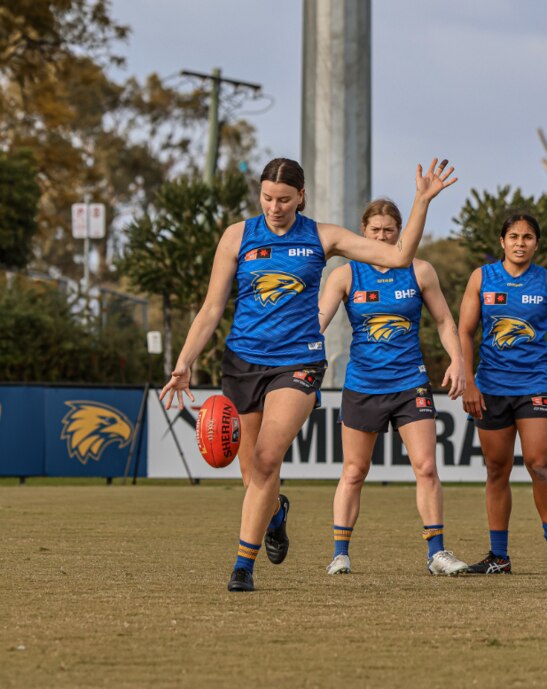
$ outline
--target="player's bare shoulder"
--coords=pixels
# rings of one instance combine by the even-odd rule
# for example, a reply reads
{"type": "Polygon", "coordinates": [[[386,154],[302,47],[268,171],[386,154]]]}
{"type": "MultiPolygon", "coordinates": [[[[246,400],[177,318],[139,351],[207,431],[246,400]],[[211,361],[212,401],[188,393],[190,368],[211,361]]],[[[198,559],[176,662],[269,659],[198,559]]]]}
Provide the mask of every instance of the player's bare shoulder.
{"type": "Polygon", "coordinates": [[[334,251],[338,241],[343,234],[351,232],[349,230],[337,225],[329,223],[321,223],[317,222],[317,227],[319,238],[326,256],[328,259],[336,252],[334,251]]]}
{"type": "Polygon", "coordinates": [[[415,258],[412,263],[416,276],[421,275],[426,275],[432,272],[436,272],[434,266],[429,262],[425,260],[421,259],[415,258]]]}
{"type": "Polygon", "coordinates": [[[350,264],[347,263],[332,270],[327,279],[325,287],[325,291],[333,293],[336,292],[340,298],[346,298],[351,288],[352,280],[352,272],[350,264]]]}
{"type": "Polygon", "coordinates": [[[345,284],[351,281],[352,273],[351,267],[349,262],[343,265],[336,268],[332,270],[330,274],[329,279],[339,284],[345,284]]]}
{"type": "Polygon", "coordinates": [[[226,228],[221,237],[219,242],[218,249],[225,253],[237,258],[241,246],[245,225],[244,220],[231,225],[226,228]]]}
{"type": "Polygon", "coordinates": [[[482,267],[478,267],[472,272],[469,278],[466,288],[466,292],[479,294],[482,284],[482,267]]]}

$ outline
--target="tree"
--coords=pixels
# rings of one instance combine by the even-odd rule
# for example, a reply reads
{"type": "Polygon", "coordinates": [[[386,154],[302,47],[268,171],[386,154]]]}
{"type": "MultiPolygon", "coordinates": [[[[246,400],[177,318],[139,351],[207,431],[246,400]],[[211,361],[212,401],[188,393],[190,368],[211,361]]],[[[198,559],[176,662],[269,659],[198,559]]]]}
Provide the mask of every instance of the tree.
{"type": "Polygon", "coordinates": [[[30,281],[23,276],[16,276],[10,289],[3,289],[4,277],[0,274],[0,369],[1,381],[22,382],[41,382],[128,383],[139,384],[145,379],[147,365],[143,331],[124,314],[116,320],[110,319],[104,328],[99,319],[90,319],[85,326],[74,313],[72,299],[55,285],[30,281]]]}
{"type": "MultiPolygon", "coordinates": [[[[134,287],[150,295],[162,295],[164,310],[165,356],[164,362],[165,375],[170,376],[172,364],[171,320],[173,307],[192,317],[201,304],[206,293],[216,245],[224,228],[241,217],[248,186],[240,173],[227,173],[219,177],[211,189],[199,178],[183,176],[163,185],[156,197],[153,211],[133,221],[126,229],[127,241],[123,258],[118,265],[120,272],[127,276],[134,287]]],[[[220,354],[228,330],[224,322],[201,361],[201,365],[216,385],[219,376],[220,354]]]]}
{"type": "Polygon", "coordinates": [[[22,150],[10,156],[0,151],[0,264],[10,268],[22,268],[26,266],[32,254],[32,242],[37,230],[36,217],[40,191],[35,179],[36,173],[33,156],[29,151],[22,150]]]}
{"type": "Polygon", "coordinates": [[[110,18],[110,0],[20,0],[14,3],[10,0],[0,0],[0,70],[21,86],[39,81],[52,70],[67,56],[82,50],[105,62],[123,63],[123,59],[111,53],[111,44],[115,41],[125,40],[129,33],[129,27],[117,24],[110,18]]]}

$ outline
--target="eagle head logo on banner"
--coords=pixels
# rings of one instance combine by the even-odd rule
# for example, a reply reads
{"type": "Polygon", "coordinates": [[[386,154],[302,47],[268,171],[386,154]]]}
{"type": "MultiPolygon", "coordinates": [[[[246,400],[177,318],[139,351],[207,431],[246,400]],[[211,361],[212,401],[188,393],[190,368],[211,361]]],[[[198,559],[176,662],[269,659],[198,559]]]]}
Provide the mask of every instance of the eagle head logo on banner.
{"type": "Polygon", "coordinates": [[[86,465],[89,459],[99,461],[106,447],[112,443],[117,443],[121,449],[129,443],[133,432],[133,426],[127,416],[113,407],[99,402],[83,401],[69,401],[64,402],[70,409],[62,420],[63,426],[61,438],[66,439],[68,453],[71,458],[76,457],[81,464],[86,465]]]}

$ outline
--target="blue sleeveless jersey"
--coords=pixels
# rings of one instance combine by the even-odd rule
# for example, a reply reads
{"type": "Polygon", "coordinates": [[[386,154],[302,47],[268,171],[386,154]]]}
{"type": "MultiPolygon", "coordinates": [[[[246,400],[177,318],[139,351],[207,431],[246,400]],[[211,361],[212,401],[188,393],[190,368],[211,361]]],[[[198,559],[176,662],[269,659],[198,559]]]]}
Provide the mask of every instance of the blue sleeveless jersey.
{"type": "Polygon", "coordinates": [[[318,312],[318,294],[322,271],[325,265],[325,256],[318,234],[316,222],[298,213],[294,224],[284,236],[278,236],[268,228],[263,215],[246,220],[239,256],[236,276],[238,288],[233,325],[225,344],[242,359],[248,362],[270,366],[284,366],[299,363],[313,363],[325,359],[324,339],[320,332],[318,312]]]}
{"type": "Polygon", "coordinates": [[[496,395],[508,395],[543,394],[547,389],[547,291],[546,287],[547,271],[533,263],[524,274],[515,279],[506,271],[501,262],[481,267],[482,281],[480,293],[482,328],[482,342],[480,348],[480,359],[476,376],[476,383],[481,392],[496,395]]]}
{"type": "Polygon", "coordinates": [[[353,331],[349,362],[346,373],[345,387],[357,392],[372,394],[393,393],[427,383],[428,379],[420,350],[419,331],[422,303],[421,292],[412,266],[407,268],[391,269],[383,273],[370,265],[351,261],[352,283],[346,304],[346,308],[353,331]]]}

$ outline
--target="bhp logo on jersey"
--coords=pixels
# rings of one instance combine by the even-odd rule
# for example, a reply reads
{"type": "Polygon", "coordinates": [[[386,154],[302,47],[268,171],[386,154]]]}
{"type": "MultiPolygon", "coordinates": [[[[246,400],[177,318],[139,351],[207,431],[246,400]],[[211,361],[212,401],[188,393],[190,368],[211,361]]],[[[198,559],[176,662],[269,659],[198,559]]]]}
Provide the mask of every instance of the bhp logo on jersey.
{"type": "Polygon", "coordinates": [[[534,340],[536,336],[534,328],[525,320],[513,317],[495,316],[492,319],[493,323],[489,334],[492,335],[492,345],[499,349],[506,349],[515,346],[516,344],[534,340]]]}
{"type": "Polygon", "coordinates": [[[377,290],[373,291],[355,291],[353,299],[354,303],[363,303],[374,302],[378,303],[380,300],[380,292],[377,290]]]}
{"type": "Polygon", "coordinates": [[[313,250],[309,248],[291,248],[293,249],[288,249],[288,255],[291,256],[300,256],[307,257],[314,254],[313,250]]]}
{"type": "Polygon", "coordinates": [[[494,305],[498,304],[502,305],[507,304],[507,293],[489,292],[484,292],[484,305],[494,305]]]}
{"type": "Polygon", "coordinates": [[[543,300],[543,296],[537,295],[522,295],[522,303],[529,304],[527,303],[534,304],[539,304],[544,301],[543,300]]]}
{"type": "Polygon", "coordinates": [[[270,259],[272,250],[271,247],[262,247],[258,248],[248,251],[245,255],[245,261],[261,259],[270,259]]]}
{"type": "Polygon", "coordinates": [[[415,296],[417,291],[414,289],[409,289],[407,290],[395,290],[394,294],[396,299],[404,299],[411,298],[415,296]]]}
{"type": "Polygon", "coordinates": [[[256,276],[252,282],[252,286],[255,294],[255,299],[260,301],[263,306],[270,304],[276,304],[284,297],[301,293],[305,288],[305,283],[299,278],[289,273],[279,272],[271,273],[264,271],[257,271],[252,273],[256,276]]]}

